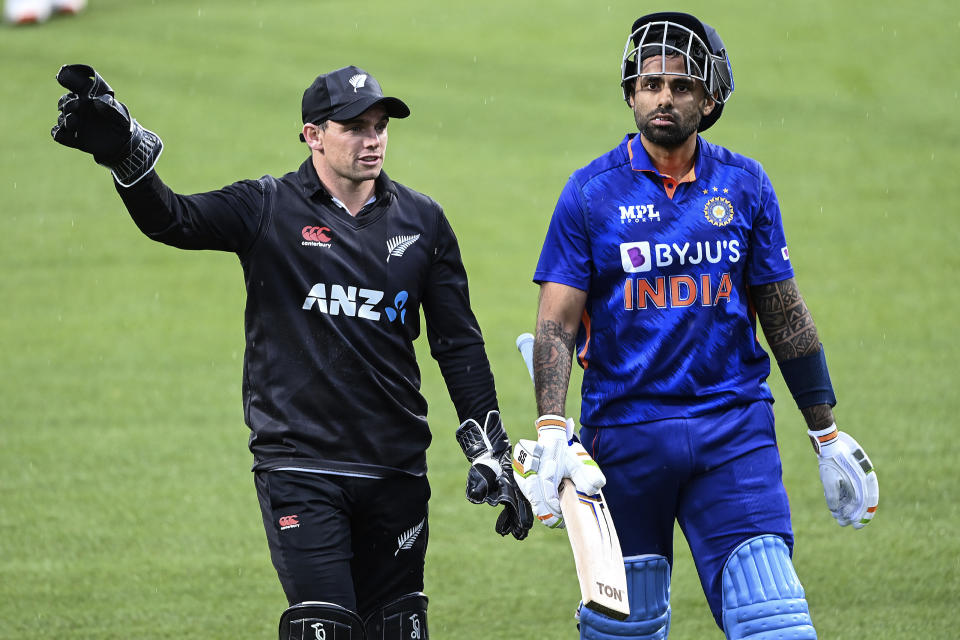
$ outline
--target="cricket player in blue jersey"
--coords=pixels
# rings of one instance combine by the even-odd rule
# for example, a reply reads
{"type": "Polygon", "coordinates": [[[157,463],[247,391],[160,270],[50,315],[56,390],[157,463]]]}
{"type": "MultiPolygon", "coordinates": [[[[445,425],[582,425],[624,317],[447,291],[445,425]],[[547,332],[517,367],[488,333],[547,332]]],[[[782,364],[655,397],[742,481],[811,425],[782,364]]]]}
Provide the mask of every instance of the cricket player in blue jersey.
{"type": "Polygon", "coordinates": [[[817,638],[804,594],[791,559],[794,540],[774,429],[769,358],[755,335],[757,321],[805,420],[817,457],[827,505],[839,524],[860,529],[872,519],[878,502],[878,483],[871,462],[854,439],[837,429],[832,410],[836,402],[818,332],[796,284],[774,190],[760,163],[710,143],[697,134],[716,123],[735,86],[726,50],[715,29],[684,13],[656,13],[639,18],[632,26],[621,63],[623,96],[634,114],[639,134],[628,134],[616,148],[573,173],[562,192],[548,228],[534,278],[541,286],[534,350],[539,473],[517,479],[539,519],[550,527],[563,526],[556,489],[561,477],[578,477],[572,423],[563,416],[573,356],[583,368],[580,441],[606,476],[605,492],[625,557],[631,615],[622,622],[583,608],[580,615],[581,639],[666,639],[670,621],[669,590],[675,520],[688,541],[712,614],[728,638],[817,638]]]}

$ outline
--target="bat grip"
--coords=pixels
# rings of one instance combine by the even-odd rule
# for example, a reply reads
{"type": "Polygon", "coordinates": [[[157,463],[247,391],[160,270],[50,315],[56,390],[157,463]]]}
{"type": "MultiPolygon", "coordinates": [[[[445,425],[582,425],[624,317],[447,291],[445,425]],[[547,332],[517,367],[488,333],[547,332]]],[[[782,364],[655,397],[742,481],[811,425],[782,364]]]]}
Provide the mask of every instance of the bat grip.
{"type": "Polygon", "coordinates": [[[534,381],[533,360],[533,354],[534,336],[529,333],[523,333],[516,338],[516,345],[527,367],[531,380],[534,381]]]}

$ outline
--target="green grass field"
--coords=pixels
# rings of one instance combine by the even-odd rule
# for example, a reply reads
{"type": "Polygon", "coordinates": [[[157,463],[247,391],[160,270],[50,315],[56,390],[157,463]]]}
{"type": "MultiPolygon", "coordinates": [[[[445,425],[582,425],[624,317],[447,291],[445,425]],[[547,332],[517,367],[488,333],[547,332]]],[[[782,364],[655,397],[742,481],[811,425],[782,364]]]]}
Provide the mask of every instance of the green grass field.
{"type": "MultiPolygon", "coordinates": [[[[537,291],[530,278],[553,204],[568,173],[615,145],[634,124],[618,93],[619,57],[629,24],[642,12],[673,8],[690,11],[716,26],[731,52],[737,90],[708,139],[762,160],[778,191],[798,281],[817,322],[838,392],[838,422],[864,445],[878,469],[882,500],[876,521],[863,531],[838,528],[827,513],[804,425],[777,373],[773,375],[780,443],[797,538],[795,558],[821,638],[955,638],[960,636],[960,538],[957,363],[958,287],[940,280],[960,265],[960,128],[960,17],[953,3],[851,2],[684,2],[677,5],[616,2],[310,2],[306,0],[92,0],[86,13],[32,28],[0,28],[0,141],[0,274],[0,638],[272,638],[285,601],[270,564],[254,491],[240,402],[243,284],[233,255],[180,252],[148,241],[131,224],[104,168],[49,139],[61,90],[53,78],[61,63],[86,62],[98,68],[140,122],[161,134],[167,146],[157,169],[176,190],[189,193],[296,167],[306,154],[297,140],[300,94],[317,73],[352,63],[366,68],[412,107],[413,117],[392,123],[387,172],[443,204],[459,238],[511,436],[531,435],[534,399],[512,339],[533,325],[537,291]]],[[[421,343],[421,362],[435,439],[429,452],[433,495],[427,582],[433,638],[576,638],[571,615],[579,594],[565,535],[538,528],[521,544],[493,533],[494,510],[469,505],[462,495],[466,465],[452,435],[457,422],[436,367],[421,343]]],[[[673,639],[722,638],[709,614],[683,540],[678,537],[673,582],[673,639]]]]}

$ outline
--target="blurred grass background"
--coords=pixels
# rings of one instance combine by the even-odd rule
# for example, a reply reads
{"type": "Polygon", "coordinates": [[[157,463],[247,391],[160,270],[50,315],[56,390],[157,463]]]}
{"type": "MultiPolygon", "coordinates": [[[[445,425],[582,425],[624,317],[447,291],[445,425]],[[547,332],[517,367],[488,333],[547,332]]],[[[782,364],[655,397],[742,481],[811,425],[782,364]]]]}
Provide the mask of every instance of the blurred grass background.
{"type": "MultiPolygon", "coordinates": [[[[958,489],[957,286],[941,281],[958,267],[960,16],[954,3],[701,1],[654,5],[622,2],[332,2],[243,0],[92,0],[85,13],[35,27],[1,28],[0,204],[4,230],[0,242],[0,638],[272,638],[285,601],[269,560],[252,481],[240,400],[243,284],[234,256],[179,252],[144,239],[129,220],[103,168],[48,138],[61,90],[53,78],[61,63],[95,65],[142,124],[162,134],[166,147],[157,170],[175,189],[187,193],[295,168],[307,154],[297,140],[300,95],[316,74],[348,64],[364,67],[412,107],[413,117],[392,124],[386,169],[392,178],[431,195],[444,206],[459,237],[511,436],[530,436],[535,411],[527,375],[512,343],[534,323],[537,290],[529,280],[559,188],[572,171],[615,145],[634,125],[618,88],[620,54],[630,23],[642,13],[672,9],[692,12],[718,29],[731,54],[737,91],[707,138],[761,160],[777,188],[800,286],[820,328],[838,395],[838,422],[864,445],[880,473],[881,503],[877,518],[865,531],[840,530],[829,517],[801,419],[776,372],[771,378],[797,539],[795,558],[821,638],[957,638],[960,559],[958,489]]],[[[572,613],[579,595],[565,535],[538,529],[523,543],[495,536],[493,509],[470,506],[463,497],[465,464],[453,438],[456,419],[436,367],[418,344],[435,440],[429,452],[433,497],[426,579],[433,638],[575,638],[572,613]]],[[[722,637],[708,612],[684,541],[677,537],[671,639],[722,637]]]]}

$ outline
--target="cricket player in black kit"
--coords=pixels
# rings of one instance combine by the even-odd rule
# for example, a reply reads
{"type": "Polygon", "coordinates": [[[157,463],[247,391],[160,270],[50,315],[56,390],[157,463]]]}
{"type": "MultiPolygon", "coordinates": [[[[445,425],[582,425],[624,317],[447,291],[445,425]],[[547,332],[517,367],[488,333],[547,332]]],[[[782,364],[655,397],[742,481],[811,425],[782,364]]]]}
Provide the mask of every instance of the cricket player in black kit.
{"type": "Polygon", "coordinates": [[[523,540],[532,524],[532,511],[513,481],[509,439],[501,423],[494,384],[481,333],[470,306],[466,275],[454,234],[440,206],[430,198],[391,180],[382,170],[390,118],[405,118],[411,113],[402,100],[384,96],[377,81],[361,68],[347,67],[319,76],[303,94],[301,138],[312,154],[297,170],[282,176],[240,181],[213,192],[179,195],[163,183],[154,168],[163,146],[159,136],[138,124],[102,78],[86,65],[65,65],[56,78],[69,92],[60,99],[58,124],[50,132],[57,142],[90,153],[113,173],[117,191],[140,230],[151,239],[182,249],[212,249],[237,253],[247,285],[243,398],[256,486],[272,560],[290,605],[280,619],[280,640],[307,638],[427,639],[426,597],[423,593],[424,557],[428,538],[426,452],[431,438],[413,343],[419,334],[422,309],[432,356],[437,360],[461,423],[456,435],[470,463],[466,495],[471,502],[503,506],[495,530],[523,540]]]}

